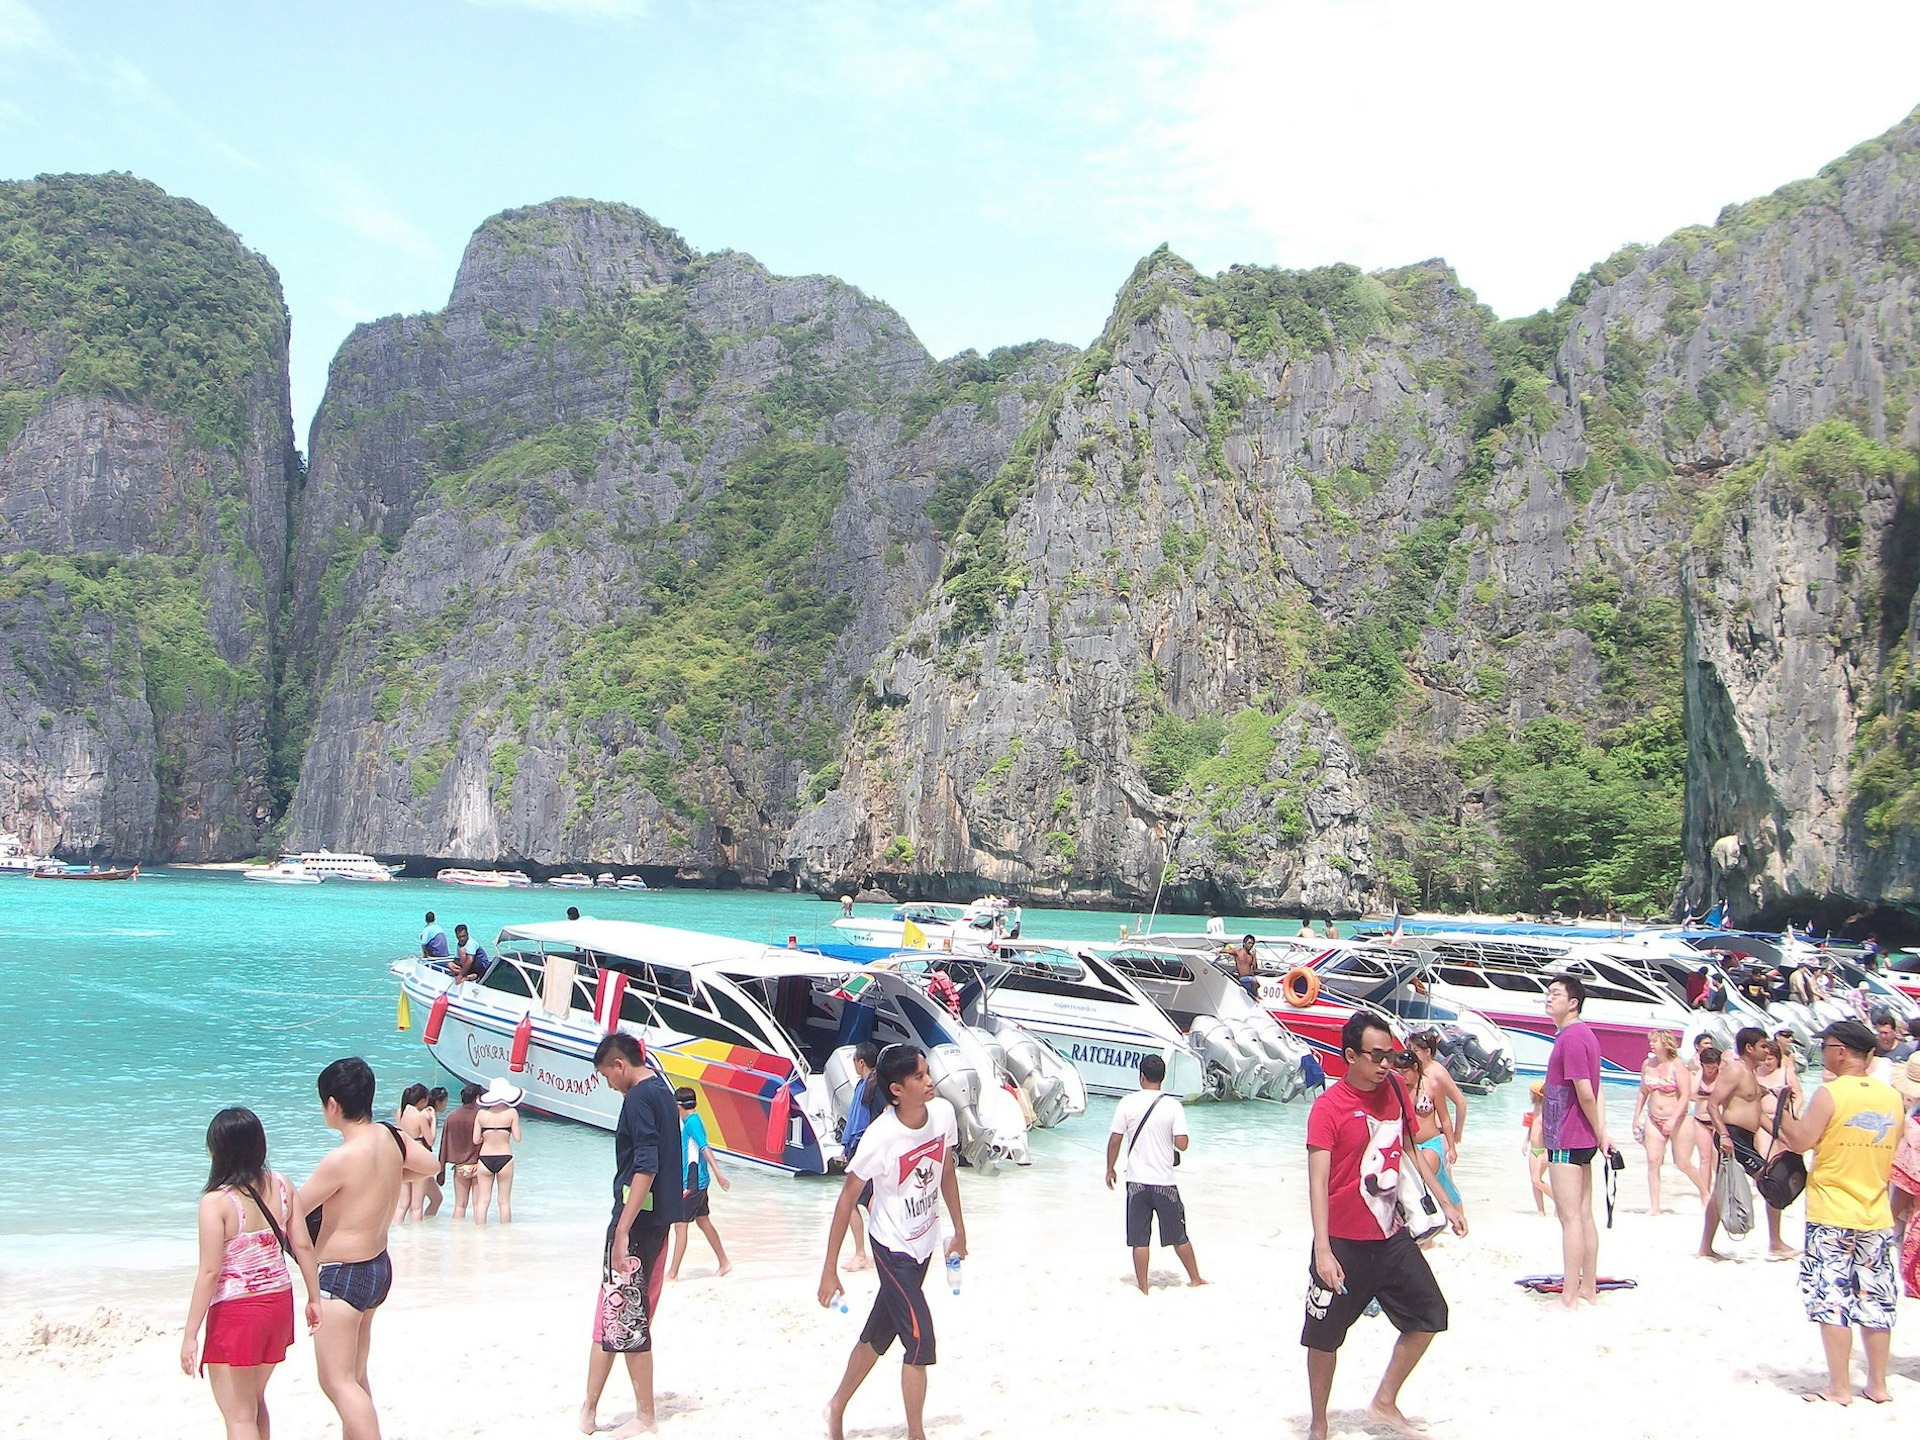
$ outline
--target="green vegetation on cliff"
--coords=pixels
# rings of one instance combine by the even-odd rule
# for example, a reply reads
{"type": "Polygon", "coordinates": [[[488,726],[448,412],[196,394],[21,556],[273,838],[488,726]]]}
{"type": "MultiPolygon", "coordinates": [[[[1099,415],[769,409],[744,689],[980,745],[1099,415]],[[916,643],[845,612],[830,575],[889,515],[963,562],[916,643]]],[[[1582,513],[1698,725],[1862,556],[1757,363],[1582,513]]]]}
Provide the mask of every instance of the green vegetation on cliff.
{"type": "Polygon", "coordinates": [[[30,182],[0,185],[0,341],[29,344],[42,361],[44,381],[0,387],[0,444],[6,443],[47,395],[98,395],[144,402],[181,419],[196,446],[237,454],[245,445],[248,396],[269,385],[281,366],[288,324],[275,271],[204,209],[127,174],[43,177],[30,182]]]}

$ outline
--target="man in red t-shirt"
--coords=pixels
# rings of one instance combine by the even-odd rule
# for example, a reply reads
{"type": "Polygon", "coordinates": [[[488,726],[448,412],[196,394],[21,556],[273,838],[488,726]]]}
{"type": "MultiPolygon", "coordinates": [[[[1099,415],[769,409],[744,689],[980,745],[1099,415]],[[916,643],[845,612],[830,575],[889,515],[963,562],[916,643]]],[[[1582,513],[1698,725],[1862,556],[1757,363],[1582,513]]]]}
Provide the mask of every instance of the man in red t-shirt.
{"type": "MultiPolygon", "coordinates": [[[[1302,1343],[1306,1347],[1311,1409],[1308,1440],[1326,1440],[1327,1408],[1339,1350],[1351,1325],[1375,1299],[1400,1334],[1367,1415],[1404,1434],[1418,1433],[1398,1408],[1398,1392],[1436,1335],[1448,1327],[1448,1307],[1423,1254],[1405,1229],[1396,1202],[1403,1154],[1420,1163],[1418,1149],[1408,1143],[1404,1088],[1387,1076],[1394,1043],[1386,1020],[1360,1009],[1345,1022],[1341,1039],[1348,1073],[1317,1099],[1310,1114],[1307,1133],[1309,1190],[1314,1239],[1302,1343]]],[[[1427,1174],[1428,1185],[1457,1235],[1467,1233],[1465,1217],[1427,1174]]]]}

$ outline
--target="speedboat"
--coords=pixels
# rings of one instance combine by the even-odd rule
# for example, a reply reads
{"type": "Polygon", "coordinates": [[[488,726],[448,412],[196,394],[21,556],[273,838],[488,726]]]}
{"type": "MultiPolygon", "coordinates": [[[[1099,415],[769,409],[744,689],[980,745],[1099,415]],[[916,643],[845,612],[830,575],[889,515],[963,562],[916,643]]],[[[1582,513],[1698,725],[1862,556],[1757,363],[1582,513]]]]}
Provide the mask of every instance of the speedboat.
{"type": "Polygon", "coordinates": [[[386,865],[367,854],[323,850],[303,852],[295,858],[306,871],[320,878],[380,883],[392,881],[403,867],[386,865]]]}
{"type": "Polygon", "coordinates": [[[990,1064],[983,1046],[907,970],[630,922],[583,920],[507,927],[499,932],[494,957],[479,979],[455,983],[444,962],[410,955],[391,966],[410,1002],[428,1010],[423,1035],[439,1064],[470,1081],[510,1071],[527,1090],[532,1108],[611,1129],[621,1102],[593,1070],[592,1051],[611,1028],[628,1031],[644,1041],[650,1061],[670,1083],[694,1088],[717,1150],[756,1166],[796,1173],[823,1173],[840,1155],[838,1138],[851,1088],[851,1047],[863,1040],[916,1043],[927,1051],[936,1084],[960,1116],[963,1155],[981,1168],[1025,1157],[1025,1121],[1016,1099],[982,1077],[990,1064]]]}
{"type": "Polygon", "coordinates": [[[593,885],[591,878],[581,873],[570,873],[550,878],[547,883],[551,888],[570,889],[590,889],[593,885]]]}
{"type": "Polygon", "coordinates": [[[1207,953],[1143,938],[1091,948],[1138,987],[1201,1048],[1218,1093],[1291,1101],[1320,1079],[1317,1064],[1306,1064],[1313,1047],[1283,1026],[1232,972],[1222,969],[1207,953]]]}
{"type": "Polygon", "coordinates": [[[626,891],[646,891],[651,888],[642,876],[635,874],[629,874],[618,878],[614,883],[616,889],[626,891]]]}
{"type": "Polygon", "coordinates": [[[44,866],[57,863],[51,857],[32,854],[15,833],[0,834],[0,874],[13,874],[28,875],[44,866]]]}
{"type": "Polygon", "coordinates": [[[250,882],[290,885],[309,885],[321,883],[325,876],[309,871],[300,859],[290,856],[283,856],[270,866],[250,868],[242,871],[243,879],[250,882]]]}
{"type": "Polygon", "coordinates": [[[614,888],[617,884],[615,876],[610,872],[601,872],[595,876],[593,882],[596,887],[607,888],[614,888]]]}
{"type": "Polygon", "coordinates": [[[533,882],[523,873],[515,871],[486,871],[455,867],[441,869],[435,876],[439,882],[471,888],[529,888],[533,882]]]}
{"type": "Polygon", "coordinates": [[[1508,1042],[1516,1073],[1544,1075],[1557,1030],[1544,1012],[1546,987],[1557,974],[1580,977],[1587,997],[1580,1015],[1600,1040],[1603,1078],[1638,1082],[1652,1029],[1681,1035],[1685,1044],[1702,1031],[1716,1035],[1726,1027],[1725,1017],[1686,1010],[1656,984],[1629,967],[1587,948],[1587,942],[1526,935],[1431,930],[1393,942],[1385,940],[1326,942],[1311,966],[1324,982],[1367,994],[1371,1003],[1383,1003],[1407,1021],[1447,1019],[1452,1023],[1465,1011],[1477,1011],[1500,1028],[1508,1042]]]}
{"type": "Polygon", "coordinates": [[[1090,1093],[1120,1095],[1139,1089],[1139,1064],[1148,1055],[1159,1055],[1168,1067],[1163,1087],[1170,1094],[1187,1097],[1235,1095],[1233,1070],[1207,1055],[1202,1042],[1156,1004],[1131,978],[1089,946],[1039,942],[1004,942],[995,953],[1009,967],[993,988],[988,1003],[992,1013],[1009,1018],[1047,1043],[1080,1072],[1090,1093]]]}
{"type": "Polygon", "coordinates": [[[1011,910],[995,896],[966,906],[936,902],[914,901],[894,906],[885,919],[846,915],[831,922],[838,941],[846,944],[885,949],[925,949],[977,954],[991,948],[1002,934],[1011,910]],[[996,919],[1003,923],[997,930],[996,919]]]}
{"type": "MultiPolygon", "coordinates": [[[[1407,1015],[1395,1012],[1393,994],[1408,978],[1408,963],[1396,966],[1387,958],[1374,973],[1357,966],[1350,983],[1338,984],[1315,970],[1315,960],[1327,953],[1328,942],[1321,940],[1266,938],[1256,942],[1257,969],[1252,994],[1271,1018],[1306,1044],[1327,1078],[1338,1079],[1348,1070],[1341,1039],[1345,1025],[1355,1012],[1364,1008],[1385,1020],[1398,1048],[1415,1029],[1432,1029],[1437,1037],[1436,1055],[1464,1091],[1480,1095],[1514,1078],[1511,1048],[1501,1028],[1475,1010],[1456,1007],[1441,1015],[1424,1002],[1407,1015]]],[[[1218,969],[1226,970],[1218,938],[1188,934],[1154,936],[1154,940],[1188,952],[1204,954],[1218,969]]]]}

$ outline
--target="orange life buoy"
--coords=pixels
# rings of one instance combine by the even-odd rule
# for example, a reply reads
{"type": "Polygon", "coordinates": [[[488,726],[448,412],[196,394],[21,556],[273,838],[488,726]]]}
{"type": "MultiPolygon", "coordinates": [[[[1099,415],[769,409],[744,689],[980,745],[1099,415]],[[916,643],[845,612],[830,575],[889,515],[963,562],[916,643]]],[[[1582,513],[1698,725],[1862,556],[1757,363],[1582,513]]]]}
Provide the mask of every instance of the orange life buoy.
{"type": "Polygon", "coordinates": [[[443,991],[432,1002],[423,1035],[426,1045],[437,1045],[449,1006],[449,995],[443,991]]]}
{"type": "Polygon", "coordinates": [[[1316,973],[1305,967],[1295,967],[1287,973],[1282,982],[1283,998],[1290,1007],[1298,1009],[1310,1008],[1317,1002],[1321,989],[1321,983],[1316,973]]]}

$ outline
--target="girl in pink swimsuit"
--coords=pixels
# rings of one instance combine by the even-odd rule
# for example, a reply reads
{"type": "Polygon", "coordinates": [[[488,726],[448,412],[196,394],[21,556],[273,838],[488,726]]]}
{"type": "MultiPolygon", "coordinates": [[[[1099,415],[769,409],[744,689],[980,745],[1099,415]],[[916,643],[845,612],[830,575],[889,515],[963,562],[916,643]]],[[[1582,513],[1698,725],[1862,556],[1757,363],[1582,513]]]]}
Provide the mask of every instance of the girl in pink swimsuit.
{"type": "Polygon", "coordinates": [[[1693,1148],[1679,1132],[1685,1125],[1687,1106],[1686,1090],[1691,1088],[1691,1076],[1679,1057],[1679,1038],[1669,1031],[1656,1030],[1649,1033],[1649,1052],[1642,1068],[1641,1084],[1633,1119],[1633,1134],[1644,1145],[1651,1215],[1661,1214],[1661,1166],[1671,1143],[1677,1168],[1698,1186],[1696,1168],[1688,1163],[1693,1148]]]}
{"type": "Polygon", "coordinates": [[[305,1225],[293,1224],[291,1185],[266,1166],[266,1138],[255,1113],[237,1106],[219,1112],[209,1126],[206,1143],[213,1164],[198,1211],[199,1261],[180,1356],[184,1374],[206,1373],[230,1440],[246,1440],[269,1433],[264,1388],[293,1339],[293,1301],[287,1254],[299,1265],[308,1295],[306,1317],[310,1331],[319,1325],[318,1275],[305,1225]]]}

